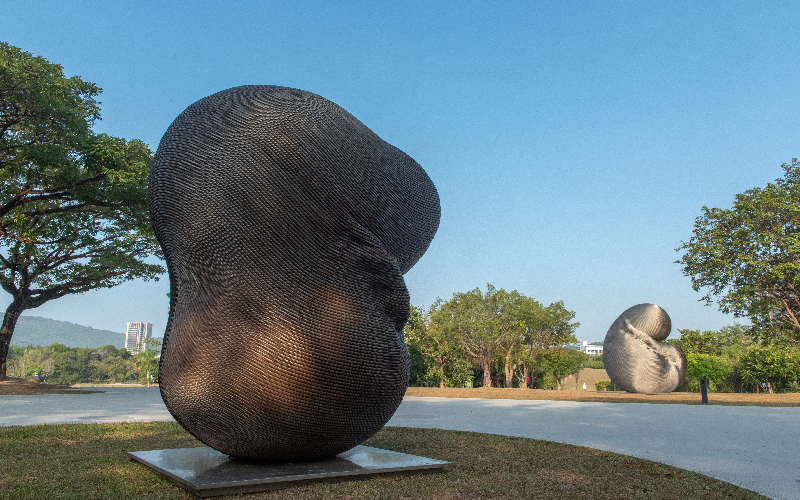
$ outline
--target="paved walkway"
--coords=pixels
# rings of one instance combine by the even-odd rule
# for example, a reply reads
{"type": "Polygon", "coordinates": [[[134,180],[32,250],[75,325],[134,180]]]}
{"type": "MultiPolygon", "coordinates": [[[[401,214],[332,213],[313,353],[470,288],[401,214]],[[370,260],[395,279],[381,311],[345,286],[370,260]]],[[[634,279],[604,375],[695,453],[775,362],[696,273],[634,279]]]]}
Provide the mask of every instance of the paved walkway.
{"type": "MultiPolygon", "coordinates": [[[[643,458],[702,473],[750,489],[779,500],[800,500],[800,408],[696,406],[662,404],[604,403],[407,397],[388,425],[462,430],[541,439],[585,446],[643,458]]],[[[82,395],[0,396],[0,426],[37,424],[172,420],[161,399],[157,388],[104,388],[105,393],[82,395]]]]}
{"type": "Polygon", "coordinates": [[[800,408],[772,408],[745,406],[694,406],[670,404],[611,403],[438,398],[407,397],[387,425],[460,430],[524,437],[579,445],[647,459],[694,471],[732,483],[776,499],[800,500],[800,408]]]}

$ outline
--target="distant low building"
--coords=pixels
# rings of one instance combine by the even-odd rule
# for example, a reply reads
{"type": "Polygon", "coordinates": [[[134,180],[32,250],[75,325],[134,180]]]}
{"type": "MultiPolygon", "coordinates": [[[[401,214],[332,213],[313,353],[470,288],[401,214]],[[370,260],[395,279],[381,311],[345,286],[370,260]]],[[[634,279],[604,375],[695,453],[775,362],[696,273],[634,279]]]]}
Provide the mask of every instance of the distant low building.
{"type": "Polygon", "coordinates": [[[127,324],[125,342],[125,349],[134,354],[146,350],[145,339],[152,338],[152,323],[134,322],[128,322],[127,324]]]}
{"type": "Polygon", "coordinates": [[[579,351],[592,355],[603,355],[603,345],[599,345],[589,344],[584,340],[578,347],[579,351]]]}

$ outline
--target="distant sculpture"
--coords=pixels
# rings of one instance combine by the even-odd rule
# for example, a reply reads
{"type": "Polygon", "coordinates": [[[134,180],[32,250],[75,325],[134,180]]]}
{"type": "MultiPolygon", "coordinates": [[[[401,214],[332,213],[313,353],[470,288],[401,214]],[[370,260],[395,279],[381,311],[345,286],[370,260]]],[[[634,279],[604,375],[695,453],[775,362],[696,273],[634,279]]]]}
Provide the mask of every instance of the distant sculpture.
{"type": "Polygon", "coordinates": [[[687,366],[685,354],[676,346],[662,342],[668,337],[671,329],[671,321],[669,315],[657,305],[644,303],[634,306],[626,310],[613,322],[605,337],[603,357],[605,368],[611,381],[618,387],[631,393],[670,393],[685,379],[687,366]]]}
{"type": "Polygon", "coordinates": [[[341,107],[315,94],[295,89],[271,86],[245,86],[218,92],[191,105],[173,122],[162,139],[152,166],[149,188],[151,219],[167,260],[171,283],[170,315],[163,343],[159,380],[162,396],[170,412],[185,429],[209,446],[234,457],[276,461],[290,461],[328,458],[347,450],[373,435],[389,420],[403,398],[409,380],[409,356],[402,331],[409,314],[409,296],[402,276],[422,257],[437,230],[440,217],[439,197],[432,182],[416,161],[384,141],[341,107]]]}

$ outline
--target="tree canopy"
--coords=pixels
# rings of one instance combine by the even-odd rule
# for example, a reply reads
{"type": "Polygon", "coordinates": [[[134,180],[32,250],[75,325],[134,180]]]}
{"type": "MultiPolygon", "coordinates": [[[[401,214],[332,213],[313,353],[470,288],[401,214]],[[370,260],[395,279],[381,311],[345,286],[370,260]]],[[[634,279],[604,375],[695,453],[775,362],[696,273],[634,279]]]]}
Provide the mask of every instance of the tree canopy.
{"type": "Polygon", "coordinates": [[[0,379],[5,378],[7,352],[17,319],[22,312],[63,296],[116,285],[135,278],[151,279],[164,272],[164,267],[147,259],[154,255],[160,256],[160,249],[153,235],[147,208],[147,187],[152,151],[140,140],[127,140],[92,132],[92,126],[100,118],[98,97],[100,88],[77,77],[65,77],[61,66],[4,43],[0,43],[0,286],[13,297],[0,328],[0,379]]]}
{"type": "Polygon", "coordinates": [[[755,188],[737,195],[732,209],[724,209],[703,207],[701,216],[696,219],[692,238],[676,250],[685,252],[677,263],[684,265],[683,273],[691,278],[694,291],[707,290],[701,300],[711,303],[716,297],[721,311],[740,317],[749,317],[753,324],[753,331],[760,335],[787,338],[800,343],[800,163],[794,158],[791,163],[783,163],[784,176],[763,188],[755,188]]]}
{"type": "Polygon", "coordinates": [[[483,386],[492,387],[492,369],[495,363],[502,363],[506,387],[511,387],[514,377],[521,381],[519,387],[524,388],[531,368],[535,363],[538,351],[545,348],[576,341],[573,333],[579,323],[570,323],[576,313],[567,310],[561,301],[545,307],[537,301],[514,290],[510,292],[487,284],[486,293],[477,288],[468,292],[455,293],[450,301],[437,300],[424,318],[425,328],[415,328],[413,336],[407,335],[407,340],[435,365],[441,386],[445,385],[448,378],[461,384],[472,375],[468,360],[479,366],[483,373],[483,386]]]}

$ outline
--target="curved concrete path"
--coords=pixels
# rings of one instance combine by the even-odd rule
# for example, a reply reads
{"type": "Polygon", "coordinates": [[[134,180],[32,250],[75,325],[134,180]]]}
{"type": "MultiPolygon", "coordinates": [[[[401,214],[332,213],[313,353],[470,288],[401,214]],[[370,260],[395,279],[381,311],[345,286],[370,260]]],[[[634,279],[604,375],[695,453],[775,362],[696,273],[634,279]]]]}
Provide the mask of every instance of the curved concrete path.
{"type": "Polygon", "coordinates": [[[647,459],[708,475],[780,500],[800,500],[800,408],[773,408],[746,406],[695,406],[671,404],[612,403],[406,397],[388,425],[459,430],[524,437],[579,445],[647,459]]]}
{"type": "MultiPolygon", "coordinates": [[[[643,458],[702,473],[758,492],[775,499],[800,500],[800,408],[693,406],[665,404],[608,403],[406,397],[388,425],[472,431],[547,440],[590,447],[643,458]]],[[[78,395],[0,396],[0,426],[63,423],[96,423],[127,421],[173,420],[163,403],[157,388],[102,388],[106,393],[78,395]]]]}

